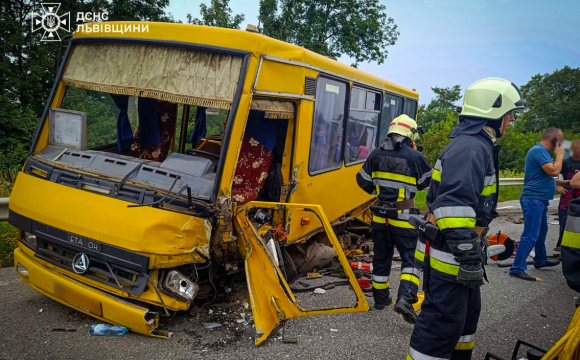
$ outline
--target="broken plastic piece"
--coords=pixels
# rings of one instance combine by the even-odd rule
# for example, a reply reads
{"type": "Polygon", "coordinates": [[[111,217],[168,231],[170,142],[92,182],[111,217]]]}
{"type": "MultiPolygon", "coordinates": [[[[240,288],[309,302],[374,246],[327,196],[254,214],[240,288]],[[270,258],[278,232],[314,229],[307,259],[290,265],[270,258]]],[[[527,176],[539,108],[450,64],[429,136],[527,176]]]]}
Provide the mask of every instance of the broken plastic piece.
{"type": "Polygon", "coordinates": [[[209,329],[210,330],[218,328],[222,326],[222,324],[218,323],[206,323],[205,325],[206,329],[209,329]]]}
{"type": "Polygon", "coordinates": [[[317,272],[307,273],[307,278],[311,279],[318,278],[319,278],[323,276],[319,273],[317,272]]]}
{"type": "Polygon", "coordinates": [[[314,291],[315,294],[325,294],[326,292],[326,290],[321,288],[316,288],[314,291]]]}

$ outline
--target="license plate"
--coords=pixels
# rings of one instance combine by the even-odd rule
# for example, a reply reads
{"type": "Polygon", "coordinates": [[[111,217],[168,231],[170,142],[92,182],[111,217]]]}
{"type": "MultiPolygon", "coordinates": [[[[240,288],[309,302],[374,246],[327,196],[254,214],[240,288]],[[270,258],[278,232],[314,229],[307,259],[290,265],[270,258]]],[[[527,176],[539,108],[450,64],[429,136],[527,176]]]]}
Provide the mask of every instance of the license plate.
{"type": "Polygon", "coordinates": [[[69,243],[89,250],[97,252],[101,252],[101,243],[98,242],[94,240],[86,238],[73,234],[69,233],[67,239],[69,243]]]}
{"type": "Polygon", "coordinates": [[[59,283],[55,283],[55,295],[59,298],[74,306],[82,309],[98,316],[102,318],[102,307],[100,302],[85,295],[77,292],[59,283]]]}

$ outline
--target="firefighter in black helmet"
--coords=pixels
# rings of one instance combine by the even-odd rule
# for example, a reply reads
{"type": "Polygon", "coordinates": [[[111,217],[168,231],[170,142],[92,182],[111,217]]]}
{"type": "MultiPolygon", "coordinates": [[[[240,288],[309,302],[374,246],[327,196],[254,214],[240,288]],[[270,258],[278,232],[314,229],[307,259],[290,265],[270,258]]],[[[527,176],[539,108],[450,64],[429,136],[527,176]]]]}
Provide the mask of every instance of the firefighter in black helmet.
{"type": "Polygon", "coordinates": [[[381,310],[392,303],[389,278],[395,245],[400,254],[402,262],[402,267],[395,311],[403,315],[406,321],[414,324],[416,316],[412,304],[416,302],[420,271],[414,267],[414,254],[418,236],[417,230],[406,221],[411,214],[418,214],[414,201],[415,193],[429,186],[432,169],[422,154],[416,151],[415,141],[419,136],[416,122],[404,113],[392,121],[386,138],[382,145],[371,153],[356,177],[360,187],[368,193],[377,195],[376,207],[389,209],[392,215],[386,216],[380,213],[374,213],[372,223],[372,236],[374,244],[373,271],[372,283],[375,308],[381,310]]]}
{"type": "MultiPolygon", "coordinates": [[[[470,359],[475,342],[475,336],[481,308],[480,287],[484,280],[482,240],[492,219],[497,216],[496,208],[498,197],[498,157],[500,147],[496,145],[496,139],[504,133],[514,119],[513,111],[523,109],[524,101],[520,90],[511,82],[498,78],[487,78],[476,82],[467,88],[459,117],[460,123],[448,136],[452,139],[445,149],[435,165],[427,199],[431,222],[437,225],[440,231],[438,238],[430,242],[428,271],[429,275],[425,298],[414,328],[407,360],[458,359],[470,359]]],[[[420,264],[425,258],[426,244],[419,240],[415,258],[420,264]]]]}

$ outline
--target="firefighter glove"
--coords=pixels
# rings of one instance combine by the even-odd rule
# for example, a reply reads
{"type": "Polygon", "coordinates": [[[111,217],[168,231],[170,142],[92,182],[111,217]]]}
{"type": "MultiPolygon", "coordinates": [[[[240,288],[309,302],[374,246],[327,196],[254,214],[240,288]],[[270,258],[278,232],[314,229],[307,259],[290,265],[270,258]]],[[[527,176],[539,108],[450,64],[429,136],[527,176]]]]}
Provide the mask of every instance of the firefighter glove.
{"type": "Polygon", "coordinates": [[[477,238],[472,240],[448,240],[447,242],[456,260],[459,264],[459,269],[457,277],[458,282],[470,288],[479,288],[483,283],[484,273],[482,265],[483,258],[482,255],[481,242],[477,242],[477,238]]]}

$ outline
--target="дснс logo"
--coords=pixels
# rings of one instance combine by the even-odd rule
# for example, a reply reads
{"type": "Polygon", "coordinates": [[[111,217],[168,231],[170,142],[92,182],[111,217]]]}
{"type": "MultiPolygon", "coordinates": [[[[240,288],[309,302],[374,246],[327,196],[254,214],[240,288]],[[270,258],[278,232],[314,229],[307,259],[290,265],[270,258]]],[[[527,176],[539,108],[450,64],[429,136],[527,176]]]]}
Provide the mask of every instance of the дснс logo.
{"type": "Polygon", "coordinates": [[[70,11],[63,15],[57,15],[58,11],[61,5],[60,3],[40,3],[45,14],[41,15],[32,12],[32,32],[38,31],[40,28],[44,29],[44,33],[41,41],[60,41],[61,39],[57,31],[60,29],[70,32],[70,11]]]}

